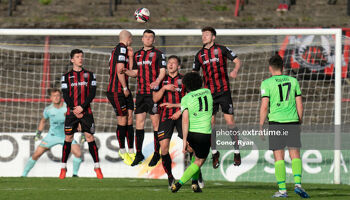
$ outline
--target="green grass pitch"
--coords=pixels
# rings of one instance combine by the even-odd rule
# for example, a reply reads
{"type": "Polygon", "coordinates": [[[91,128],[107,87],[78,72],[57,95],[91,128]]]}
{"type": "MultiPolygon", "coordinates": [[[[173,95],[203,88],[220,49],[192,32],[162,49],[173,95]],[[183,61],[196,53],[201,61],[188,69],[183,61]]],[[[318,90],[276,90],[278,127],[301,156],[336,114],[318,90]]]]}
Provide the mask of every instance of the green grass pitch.
{"type": "MultiPolygon", "coordinates": [[[[22,178],[0,177],[0,199],[8,200],[13,199],[43,199],[47,200],[56,199],[73,200],[80,199],[86,200],[91,199],[97,200],[101,199],[105,200],[109,199],[134,200],[149,199],[154,200],[158,199],[171,200],[188,199],[192,200],[235,199],[271,199],[271,195],[277,190],[276,184],[270,183],[256,183],[240,182],[234,183],[219,181],[206,181],[203,193],[193,193],[188,182],[176,193],[171,193],[167,186],[167,180],[137,179],[127,179],[107,178],[100,180],[93,178],[67,178],[63,180],[56,178],[22,178]]],[[[302,185],[313,199],[350,199],[350,185],[307,184],[302,185]]],[[[294,193],[292,184],[288,184],[289,199],[300,199],[300,197],[294,193]]]]}

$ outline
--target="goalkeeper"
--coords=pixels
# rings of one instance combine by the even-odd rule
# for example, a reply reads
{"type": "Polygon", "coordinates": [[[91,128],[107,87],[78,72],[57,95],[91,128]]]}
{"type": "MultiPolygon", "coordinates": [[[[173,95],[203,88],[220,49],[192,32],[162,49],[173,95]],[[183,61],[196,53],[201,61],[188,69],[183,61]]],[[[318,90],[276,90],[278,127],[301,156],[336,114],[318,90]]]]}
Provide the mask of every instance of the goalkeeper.
{"type": "Polygon", "coordinates": [[[263,81],[261,85],[261,93],[262,101],[260,111],[260,126],[261,130],[268,113],[269,127],[269,149],[273,151],[275,162],[275,174],[278,186],[279,186],[279,191],[274,194],[273,197],[288,197],[286,187],[286,171],[284,157],[284,150],[287,146],[292,162],[292,169],[295,185],[294,191],[303,198],[310,198],[301,186],[301,182],[302,162],[300,158],[300,149],[301,145],[300,136],[300,123],[302,122],[303,110],[302,100],[300,87],[298,81],[293,77],[287,76],[282,74],[283,70],[283,59],[278,55],[273,55],[269,61],[269,70],[272,75],[273,76],[263,81]]]}
{"type": "MultiPolygon", "coordinates": [[[[213,99],[210,90],[202,87],[202,80],[199,74],[195,72],[191,72],[186,74],[183,79],[183,83],[188,92],[181,100],[182,121],[183,137],[183,153],[187,152],[187,144],[194,150],[195,161],[187,168],[179,181],[171,187],[172,192],[177,192],[181,187],[185,183],[192,178],[196,179],[199,176],[200,168],[204,163],[208,155],[211,144],[211,121],[213,109],[213,99]]],[[[198,184],[192,184],[192,190],[195,192],[202,192],[198,184]]]]}
{"type": "MultiPolygon", "coordinates": [[[[26,177],[37,161],[41,156],[45,152],[54,146],[59,144],[63,145],[65,138],[64,128],[65,116],[67,109],[66,104],[62,100],[62,95],[60,90],[56,89],[52,89],[49,91],[50,95],[50,99],[53,103],[44,109],[42,120],[41,118],[35,139],[36,141],[42,139],[41,143],[39,145],[36,149],[33,155],[29,159],[26,164],[24,170],[22,174],[23,177],[26,177]],[[45,126],[46,119],[49,119],[50,125],[49,131],[46,137],[43,140],[41,134],[45,126]]],[[[71,151],[75,156],[73,160],[73,177],[77,177],[79,168],[82,161],[80,147],[74,139],[71,151]]]]}

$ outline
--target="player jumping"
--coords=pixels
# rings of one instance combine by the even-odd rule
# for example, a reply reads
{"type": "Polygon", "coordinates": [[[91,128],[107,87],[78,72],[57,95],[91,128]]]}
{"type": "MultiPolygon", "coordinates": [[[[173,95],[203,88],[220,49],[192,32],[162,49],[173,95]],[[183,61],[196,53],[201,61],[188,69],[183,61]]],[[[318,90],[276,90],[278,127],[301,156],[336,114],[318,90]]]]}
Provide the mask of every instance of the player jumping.
{"type": "MultiPolygon", "coordinates": [[[[192,70],[198,72],[202,68],[205,89],[206,88],[210,89],[213,99],[213,110],[212,123],[213,129],[211,146],[212,150],[213,168],[219,168],[219,160],[220,154],[216,147],[216,133],[214,129],[215,121],[215,117],[220,105],[223,112],[226,123],[231,130],[236,129],[235,126],[233,107],[231,95],[227,66],[227,58],[234,62],[235,66],[234,70],[230,73],[230,77],[235,78],[241,65],[240,60],[235,53],[230,50],[229,48],[215,43],[216,35],[215,29],[211,27],[206,27],[202,29],[202,37],[203,47],[196,55],[194,61],[192,70]]],[[[241,165],[241,160],[238,143],[238,136],[235,134],[230,136],[235,142],[234,163],[235,167],[241,165]]]]}

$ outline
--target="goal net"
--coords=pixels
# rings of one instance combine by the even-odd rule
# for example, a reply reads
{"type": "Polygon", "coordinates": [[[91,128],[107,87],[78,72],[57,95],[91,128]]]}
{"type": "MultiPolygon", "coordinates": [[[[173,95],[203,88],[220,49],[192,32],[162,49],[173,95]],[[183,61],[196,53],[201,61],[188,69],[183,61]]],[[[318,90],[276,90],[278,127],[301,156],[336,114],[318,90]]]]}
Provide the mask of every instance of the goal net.
{"type": "MultiPolygon", "coordinates": [[[[317,28],[313,34],[300,32],[293,35],[274,33],[260,35],[256,34],[247,34],[243,31],[231,35],[225,30],[218,30],[216,42],[228,47],[237,54],[242,63],[237,79],[231,79],[230,84],[236,123],[241,131],[256,130],[259,121],[260,91],[260,85],[263,80],[269,77],[268,62],[269,58],[277,52],[282,56],[285,63],[284,74],[290,75],[298,79],[302,92],[304,109],[303,134],[303,144],[306,148],[302,151],[303,167],[303,182],[332,183],[334,178],[334,150],[342,150],[335,166],[341,175],[341,183],[349,183],[349,144],[342,140],[340,149],[334,147],[335,136],[334,131],[337,111],[335,102],[339,102],[335,97],[336,89],[335,69],[336,53],[335,36],[333,32],[320,34],[317,28]]],[[[60,77],[71,68],[69,54],[72,49],[79,48],[84,51],[84,67],[96,73],[97,83],[97,94],[92,106],[96,127],[96,136],[107,134],[113,135],[116,128],[116,118],[113,110],[106,97],[106,93],[109,76],[109,60],[112,49],[118,42],[117,34],[89,35],[87,31],[80,30],[85,34],[63,35],[28,35],[20,33],[11,35],[1,35],[0,52],[0,114],[0,132],[2,136],[0,140],[1,149],[10,146],[6,138],[19,133],[33,136],[45,106],[49,104],[47,88],[60,88],[60,77]]],[[[267,149],[266,144],[258,141],[259,137],[248,135],[239,136],[246,145],[241,146],[242,164],[239,168],[232,165],[233,153],[231,145],[223,145],[218,147],[221,153],[221,164],[220,169],[212,170],[210,156],[202,168],[204,179],[213,180],[275,182],[272,152],[267,149]]],[[[201,48],[201,41],[200,30],[170,30],[171,34],[155,31],[157,36],[155,46],[169,56],[174,54],[181,58],[181,74],[191,71],[195,53],[201,48]]],[[[350,124],[350,99],[348,73],[349,61],[349,38],[342,37],[341,64],[341,106],[339,119],[342,125],[350,124]]],[[[134,52],[142,47],[140,34],[143,30],[134,30],[133,46],[134,52]]],[[[216,127],[225,127],[225,121],[220,108],[217,116],[216,127]]],[[[287,158],[287,167],[288,181],[292,182],[291,163],[287,158]]],[[[135,98],[136,80],[131,77],[129,84],[135,98]]],[[[151,122],[147,118],[145,131],[152,133],[151,122]]],[[[225,141],[230,141],[230,137],[226,135],[218,135],[218,140],[225,141]]],[[[8,158],[16,154],[0,154],[0,159],[8,158]]],[[[233,70],[234,64],[228,60],[229,71],[233,70]]],[[[118,150],[116,141],[113,150],[118,150]]],[[[30,150],[33,151],[34,146],[32,142],[30,150]]],[[[108,145],[103,141],[99,145],[108,145]]]]}

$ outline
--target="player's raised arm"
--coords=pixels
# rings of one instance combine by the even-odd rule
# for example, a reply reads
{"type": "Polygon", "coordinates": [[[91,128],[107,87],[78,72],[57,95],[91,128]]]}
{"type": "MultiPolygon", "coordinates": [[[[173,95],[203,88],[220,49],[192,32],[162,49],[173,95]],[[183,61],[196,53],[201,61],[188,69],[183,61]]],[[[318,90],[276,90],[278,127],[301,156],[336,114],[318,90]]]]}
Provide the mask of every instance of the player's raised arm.
{"type": "Polygon", "coordinates": [[[235,78],[236,78],[239,70],[241,66],[241,61],[237,56],[230,48],[226,47],[224,48],[223,49],[224,53],[228,59],[234,62],[235,66],[233,70],[233,71],[230,72],[230,77],[235,78]]]}

